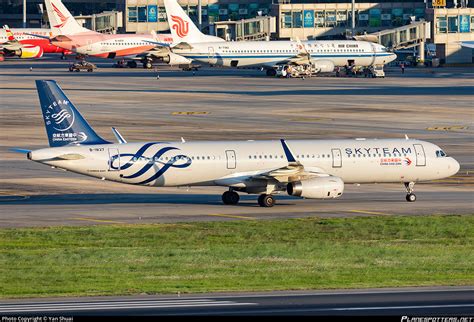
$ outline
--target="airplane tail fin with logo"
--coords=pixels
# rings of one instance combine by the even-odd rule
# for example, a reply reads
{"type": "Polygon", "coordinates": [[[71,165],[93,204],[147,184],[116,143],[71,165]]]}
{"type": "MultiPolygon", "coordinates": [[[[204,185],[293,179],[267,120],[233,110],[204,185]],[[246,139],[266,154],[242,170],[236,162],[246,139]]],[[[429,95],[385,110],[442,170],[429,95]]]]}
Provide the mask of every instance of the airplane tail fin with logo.
{"type": "Polygon", "coordinates": [[[68,10],[60,0],[45,0],[45,3],[49,21],[53,37],[59,35],[71,35],[86,32],[90,32],[91,30],[85,28],[79,25],[79,24],[68,10]]]}
{"type": "Polygon", "coordinates": [[[50,147],[57,147],[76,144],[106,144],[110,143],[101,138],[92,128],[69,100],[61,89],[54,80],[36,80],[36,85],[39,96],[42,112],[49,141],[50,147]]]}
{"type": "Polygon", "coordinates": [[[217,37],[203,34],[192,21],[189,16],[185,13],[181,6],[178,4],[177,0],[164,0],[164,3],[168,21],[171,32],[173,38],[173,42],[176,44],[183,42],[193,44],[191,43],[214,42],[225,42],[222,38],[217,37]]]}

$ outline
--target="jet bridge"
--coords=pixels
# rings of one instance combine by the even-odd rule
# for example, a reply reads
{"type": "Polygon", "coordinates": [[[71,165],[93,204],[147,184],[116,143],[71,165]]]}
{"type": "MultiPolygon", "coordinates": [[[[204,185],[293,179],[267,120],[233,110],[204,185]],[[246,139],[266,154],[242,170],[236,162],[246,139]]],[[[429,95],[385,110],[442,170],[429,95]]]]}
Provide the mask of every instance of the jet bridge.
{"type": "Polygon", "coordinates": [[[411,48],[419,46],[418,50],[420,57],[420,61],[425,61],[425,45],[426,39],[431,39],[431,23],[428,21],[417,21],[410,24],[392,29],[383,30],[378,32],[354,37],[358,40],[364,40],[376,42],[382,44],[388,49],[392,51],[411,48]]]}

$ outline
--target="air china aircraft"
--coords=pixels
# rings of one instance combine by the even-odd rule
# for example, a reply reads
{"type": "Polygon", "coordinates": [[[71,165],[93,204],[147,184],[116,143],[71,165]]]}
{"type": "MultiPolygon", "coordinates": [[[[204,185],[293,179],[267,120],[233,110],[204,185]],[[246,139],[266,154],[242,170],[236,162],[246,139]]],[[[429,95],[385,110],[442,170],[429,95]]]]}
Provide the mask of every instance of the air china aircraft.
{"type": "Polygon", "coordinates": [[[175,142],[158,141],[129,143],[112,127],[119,143],[115,144],[102,139],[91,127],[55,82],[51,80],[37,80],[36,84],[50,147],[33,151],[17,149],[17,152],[27,153],[28,159],[36,162],[101,179],[130,184],[152,186],[216,186],[229,187],[222,197],[224,204],[233,205],[239,202],[239,192],[259,195],[258,202],[261,207],[272,207],[275,202],[274,195],[285,192],[290,195],[313,199],[328,199],[340,197],[343,193],[345,183],[404,183],[407,191],[406,200],[412,202],[417,200],[412,188],[416,182],[445,178],[457,173],[460,167],[457,161],[448,155],[439,147],[429,142],[409,139],[353,140],[313,140],[235,141],[175,142]]]}
{"type": "Polygon", "coordinates": [[[164,0],[167,16],[174,42],[171,48],[171,52],[199,62],[229,67],[257,67],[266,69],[269,76],[277,75],[275,68],[279,65],[299,65],[304,66],[312,64],[318,72],[332,72],[336,66],[354,65],[361,66],[384,65],[396,59],[396,55],[390,52],[383,46],[370,42],[349,40],[344,41],[250,41],[228,42],[216,37],[210,42],[208,36],[202,34],[176,0],[164,0]]]}
{"type": "MultiPolygon", "coordinates": [[[[53,45],[69,50],[82,56],[90,56],[113,59],[117,57],[132,57],[138,54],[148,53],[152,56],[159,53],[150,51],[157,46],[143,40],[156,41],[165,44],[169,44],[173,41],[171,35],[159,35],[152,33],[148,35],[132,34],[103,34],[81,27],[60,0],[45,0],[46,9],[51,26],[52,34],[53,38],[49,39],[53,45]]],[[[172,54],[161,60],[167,63],[174,64],[190,64],[189,60],[181,56],[172,54]]],[[[148,66],[149,61],[143,59],[144,67],[151,68],[151,62],[148,66]]],[[[136,67],[136,63],[132,67],[136,67]]]]}
{"type": "Polygon", "coordinates": [[[42,29],[38,28],[30,29],[9,29],[8,26],[4,26],[0,31],[0,61],[3,61],[5,57],[18,57],[23,59],[28,58],[38,58],[42,57],[44,53],[61,53],[63,56],[70,53],[69,51],[51,44],[48,40],[36,37],[35,34],[47,37],[50,33],[50,29],[42,29]]]}

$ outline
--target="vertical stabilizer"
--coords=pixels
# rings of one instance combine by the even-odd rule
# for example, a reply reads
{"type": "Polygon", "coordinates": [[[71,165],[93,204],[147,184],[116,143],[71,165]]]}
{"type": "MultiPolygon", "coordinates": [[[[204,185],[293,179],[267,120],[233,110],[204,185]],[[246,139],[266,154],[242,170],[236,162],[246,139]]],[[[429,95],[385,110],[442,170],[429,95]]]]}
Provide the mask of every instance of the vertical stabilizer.
{"type": "Polygon", "coordinates": [[[165,7],[168,21],[171,33],[173,37],[173,42],[176,44],[183,42],[190,43],[213,42],[225,42],[222,38],[217,37],[203,34],[192,21],[188,15],[184,11],[180,5],[178,4],[177,0],[164,0],[165,7]]]}
{"type": "Polygon", "coordinates": [[[54,80],[36,80],[37,91],[38,91],[41,107],[50,146],[57,147],[74,144],[105,144],[110,143],[99,137],[75,107],[69,100],[61,89],[54,80]]]}
{"type": "Polygon", "coordinates": [[[91,31],[79,25],[79,24],[68,10],[60,0],[45,0],[45,4],[52,33],[53,36],[62,35],[73,35],[79,33],[91,31]]]}

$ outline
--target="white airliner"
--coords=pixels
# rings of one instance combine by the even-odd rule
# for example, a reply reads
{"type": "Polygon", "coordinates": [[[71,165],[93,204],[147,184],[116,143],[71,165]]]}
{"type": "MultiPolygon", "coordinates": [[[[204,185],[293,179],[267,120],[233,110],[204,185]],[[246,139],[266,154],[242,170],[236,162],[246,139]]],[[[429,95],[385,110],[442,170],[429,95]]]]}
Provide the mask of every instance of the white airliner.
{"type": "Polygon", "coordinates": [[[396,59],[396,54],[387,51],[382,45],[370,42],[349,40],[345,41],[252,41],[227,42],[220,38],[204,35],[198,29],[176,0],[164,0],[167,15],[173,40],[171,52],[199,62],[229,67],[257,67],[266,69],[269,76],[276,74],[275,68],[279,65],[296,65],[305,66],[312,65],[317,72],[332,72],[336,66],[352,65],[357,66],[365,66],[384,65],[396,59]]]}
{"type": "Polygon", "coordinates": [[[100,179],[138,185],[157,186],[221,186],[229,188],[221,197],[225,204],[237,204],[239,200],[238,192],[260,195],[258,202],[261,207],[272,207],[275,202],[274,195],[285,192],[291,195],[305,198],[326,199],[341,197],[345,183],[404,183],[407,191],[406,200],[412,202],[417,200],[412,188],[416,182],[445,178],[457,173],[460,167],[456,160],[446,155],[441,148],[429,142],[409,139],[351,140],[296,140],[242,141],[166,142],[160,141],[129,143],[113,128],[119,144],[107,142],[94,131],[55,82],[51,80],[38,80],[36,83],[50,147],[33,151],[23,150],[30,160],[100,179]]]}
{"type": "MultiPolygon", "coordinates": [[[[163,58],[159,51],[152,50],[156,47],[148,41],[150,40],[159,42],[165,44],[171,44],[173,40],[171,34],[162,34],[158,35],[153,32],[149,34],[104,34],[87,29],[79,25],[79,24],[64,5],[61,0],[45,0],[45,4],[51,27],[52,38],[36,35],[36,37],[46,38],[54,45],[65,49],[83,56],[90,56],[113,59],[121,57],[129,57],[133,58],[140,53],[142,62],[146,68],[151,68],[151,61],[155,58],[159,58],[163,61],[172,65],[189,64],[190,61],[181,56],[171,54],[163,58]]],[[[136,61],[131,61],[129,65],[136,68],[136,61]]]]}

